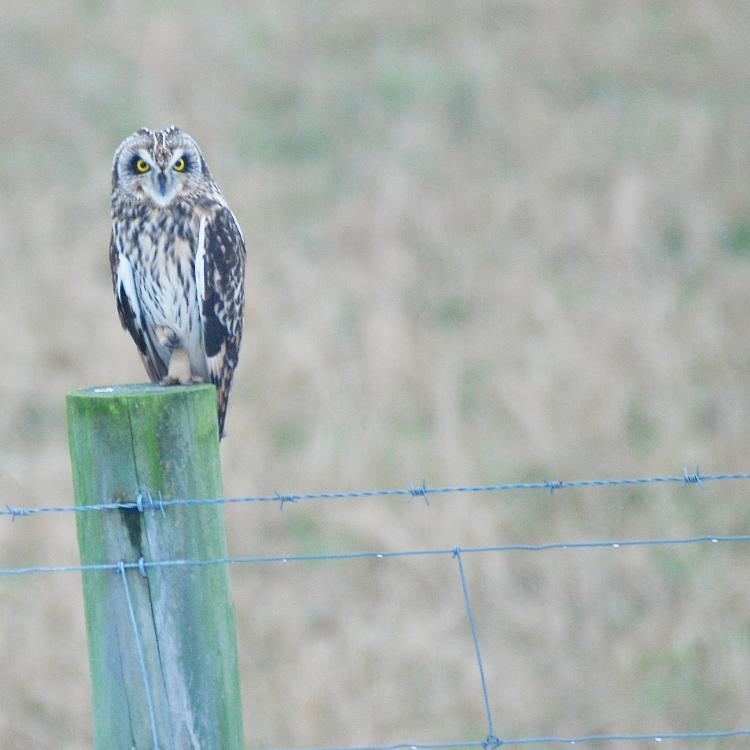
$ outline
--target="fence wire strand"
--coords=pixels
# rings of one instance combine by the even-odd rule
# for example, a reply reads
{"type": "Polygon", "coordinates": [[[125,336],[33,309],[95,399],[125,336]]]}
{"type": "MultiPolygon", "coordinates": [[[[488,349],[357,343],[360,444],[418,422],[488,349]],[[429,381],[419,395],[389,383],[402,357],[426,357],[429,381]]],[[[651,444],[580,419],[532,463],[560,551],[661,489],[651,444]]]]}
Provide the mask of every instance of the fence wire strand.
{"type": "MultiPolygon", "coordinates": [[[[373,558],[378,559],[420,556],[454,556],[459,552],[465,554],[500,552],[540,552],[556,550],[590,550],[606,548],[615,549],[639,546],[667,546],[701,544],[716,544],[750,542],[750,534],[740,535],[719,535],[676,538],[641,539],[627,539],[600,541],[575,541],[534,544],[506,544],[485,546],[373,551],[360,551],[333,553],[314,553],[279,555],[258,555],[203,559],[189,559],[143,560],[123,563],[126,569],[142,569],[164,567],[281,563],[308,561],[324,561],[349,560],[373,558]]],[[[16,575],[70,572],[113,571],[119,570],[119,563],[87,563],[58,566],[33,566],[0,569],[0,575],[16,575]]]]}
{"type": "Polygon", "coordinates": [[[750,736],[750,729],[737,729],[700,732],[672,732],[648,734],[596,734],[577,736],[543,736],[537,737],[472,740],[467,741],[426,743],[422,742],[372,745],[334,746],[317,746],[294,748],[270,747],[259,750],[450,750],[457,748],[481,747],[485,750],[501,747],[540,744],[560,744],[573,745],[597,742],[630,741],[649,741],[657,743],[680,740],[724,739],[750,736]]]}
{"type": "Polygon", "coordinates": [[[220,505],[263,503],[278,503],[282,509],[285,504],[318,500],[351,500],[384,497],[406,496],[410,498],[422,498],[428,505],[430,495],[540,490],[554,491],[581,488],[597,488],[657,484],[678,484],[703,486],[707,482],[750,479],[750,473],[741,472],[710,474],[702,474],[697,467],[694,473],[684,469],[682,474],[623,478],[518,482],[479,485],[429,486],[424,482],[404,488],[372,489],[353,491],[273,494],[223,498],[155,498],[145,489],[131,502],[118,503],[106,502],[82,505],[69,504],[53,506],[13,506],[6,504],[0,511],[0,517],[6,516],[14,519],[43,513],[88,512],[111,510],[134,509],[141,511],[149,509],[163,509],[177,505],[220,505]]]}

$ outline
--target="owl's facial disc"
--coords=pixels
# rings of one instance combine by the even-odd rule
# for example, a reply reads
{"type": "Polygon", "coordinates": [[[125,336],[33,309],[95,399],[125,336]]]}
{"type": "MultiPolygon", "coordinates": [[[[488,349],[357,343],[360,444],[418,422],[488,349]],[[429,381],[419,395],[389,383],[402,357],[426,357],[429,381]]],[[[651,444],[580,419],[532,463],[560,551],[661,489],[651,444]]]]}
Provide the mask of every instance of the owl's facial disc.
{"type": "Polygon", "coordinates": [[[131,158],[131,173],[135,177],[142,194],[158,206],[165,207],[171,204],[185,189],[187,185],[187,174],[190,170],[191,161],[181,148],[177,148],[164,160],[156,160],[146,149],[139,149],[131,158]]]}

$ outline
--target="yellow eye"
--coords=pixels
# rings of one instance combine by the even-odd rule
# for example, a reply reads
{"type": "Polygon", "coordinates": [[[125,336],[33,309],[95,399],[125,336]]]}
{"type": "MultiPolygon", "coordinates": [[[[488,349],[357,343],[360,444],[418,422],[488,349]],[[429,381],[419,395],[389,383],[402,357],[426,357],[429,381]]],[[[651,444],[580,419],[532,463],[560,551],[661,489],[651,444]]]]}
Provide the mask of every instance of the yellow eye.
{"type": "Polygon", "coordinates": [[[146,161],[142,159],[138,159],[136,163],[136,168],[139,173],[147,173],[150,169],[150,165],[146,161]]]}
{"type": "Polygon", "coordinates": [[[175,171],[182,172],[185,170],[186,164],[184,158],[180,158],[174,163],[173,168],[175,171]]]}

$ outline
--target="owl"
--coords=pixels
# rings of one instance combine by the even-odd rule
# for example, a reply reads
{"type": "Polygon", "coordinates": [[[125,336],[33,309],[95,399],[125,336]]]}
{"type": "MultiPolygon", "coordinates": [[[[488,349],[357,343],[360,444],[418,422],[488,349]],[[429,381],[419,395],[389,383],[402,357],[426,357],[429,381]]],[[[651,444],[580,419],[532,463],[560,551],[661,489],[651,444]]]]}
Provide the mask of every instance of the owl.
{"type": "Polygon", "coordinates": [[[167,386],[209,381],[216,385],[219,433],[222,437],[229,394],[243,330],[245,247],[241,230],[219,189],[195,140],[175,126],[156,131],[142,128],[122,142],[114,154],[112,174],[112,231],[109,255],[119,318],[134,340],[151,381],[167,386]]]}

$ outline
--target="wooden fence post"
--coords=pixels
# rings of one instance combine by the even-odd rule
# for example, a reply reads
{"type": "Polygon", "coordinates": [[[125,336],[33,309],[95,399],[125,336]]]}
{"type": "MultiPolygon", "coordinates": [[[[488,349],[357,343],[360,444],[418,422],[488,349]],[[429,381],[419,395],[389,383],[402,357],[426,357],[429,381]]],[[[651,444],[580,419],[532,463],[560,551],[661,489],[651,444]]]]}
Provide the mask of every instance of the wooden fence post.
{"type": "MultiPolygon", "coordinates": [[[[228,570],[225,564],[162,566],[83,572],[83,584],[92,682],[95,750],[240,750],[244,747],[234,611],[230,596],[228,570]]],[[[144,508],[87,511],[76,513],[81,560],[84,564],[176,560],[214,559],[227,557],[223,505],[178,505],[159,507],[158,499],[222,497],[215,389],[208,385],[164,388],[153,384],[82,389],[67,394],[68,425],[76,504],[133,503],[140,497],[144,508]]]]}

